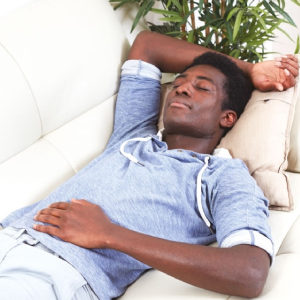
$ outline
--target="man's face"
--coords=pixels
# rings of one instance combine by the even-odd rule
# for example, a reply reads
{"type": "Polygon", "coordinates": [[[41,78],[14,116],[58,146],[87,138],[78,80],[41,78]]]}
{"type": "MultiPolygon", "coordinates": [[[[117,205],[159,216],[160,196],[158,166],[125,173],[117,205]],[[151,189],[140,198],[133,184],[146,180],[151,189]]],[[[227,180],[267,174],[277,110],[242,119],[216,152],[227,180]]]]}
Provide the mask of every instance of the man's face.
{"type": "Polygon", "coordinates": [[[211,138],[220,128],[220,121],[222,113],[221,107],[224,97],[223,89],[226,78],[222,72],[212,66],[204,65],[199,65],[189,69],[177,77],[174,82],[172,91],[168,94],[165,105],[164,112],[164,125],[167,134],[178,134],[202,138],[211,138]]]}

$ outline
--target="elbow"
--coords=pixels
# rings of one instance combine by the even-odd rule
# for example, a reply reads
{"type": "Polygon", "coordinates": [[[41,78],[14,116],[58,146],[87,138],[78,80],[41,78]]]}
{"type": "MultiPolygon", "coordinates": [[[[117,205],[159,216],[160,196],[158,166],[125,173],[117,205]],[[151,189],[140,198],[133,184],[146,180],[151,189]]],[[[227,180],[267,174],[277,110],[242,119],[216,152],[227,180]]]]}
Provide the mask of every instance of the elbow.
{"type": "Polygon", "coordinates": [[[139,43],[143,45],[149,38],[149,35],[151,35],[151,32],[146,30],[142,30],[144,31],[139,32],[134,41],[134,43],[139,43]]]}
{"type": "Polygon", "coordinates": [[[262,249],[256,247],[243,245],[245,246],[235,247],[241,255],[235,262],[238,267],[236,268],[233,276],[235,283],[235,288],[240,294],[236,296],[240,296],[248,298],[255,298],[261,295],[263,291],[268,275],[270,266],[270,259],[269,254],[262,249]]]}
{"type": "Polygon", "coordinates": [[[165,38],[167,37],[160,34],[154,32],[146,31],[141,31],[137,36],[134,41],[130,51],[128,59],[139,60],[152,64],[161,69],[162,59],[164,51],[161,48],[162,44],[166,43],[165,38]]]}
{"type": "Polygon", "coordinates": [[[244,297],[249,298],[251,299],[256,298],[260,296],[263,290],[265,282],[256,282],[254,283],[249,285],[246,292],[243,296],[244,297]]]}
{"type": "Polygon", "coordinates": [[[127,58],[132,59],[140,59],[145,61],[150,62],[151,58],[151,51],[148,49],[151,49],[151,39],[153,35],[154,34],[148,31],[141,31],[136,37],[134,41],[130,50],[129,57],[127,58]]]}
{"type": "Polygon", "coordinates": [[[263,291],[267,278],[268,274],[268,270],[264,268],[249,268],[247,273],[247,271],[246,271],[243,277],[243,282],[239,282],[239,283],[243,288],[241,289],[242,293],[240,296],[248,298],[256,298],[260,296],[263,291]]]}

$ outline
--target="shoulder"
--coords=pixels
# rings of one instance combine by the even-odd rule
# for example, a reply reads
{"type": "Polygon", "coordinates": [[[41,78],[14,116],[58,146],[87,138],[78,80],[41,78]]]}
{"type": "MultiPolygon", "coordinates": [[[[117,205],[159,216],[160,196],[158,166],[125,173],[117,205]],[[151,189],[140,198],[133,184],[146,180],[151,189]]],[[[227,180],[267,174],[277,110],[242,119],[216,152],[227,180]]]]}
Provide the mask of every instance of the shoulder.
{"type": "Polygon", "coordinates": [[[225,178],[229,176],[230,173],[230,175],[243,173],[244,174],[251,177],[248,168],[244,162],[240,159],[236,158],[231,158],[216,156],[210,156],[209,168],[216,178],[225,178]]]}

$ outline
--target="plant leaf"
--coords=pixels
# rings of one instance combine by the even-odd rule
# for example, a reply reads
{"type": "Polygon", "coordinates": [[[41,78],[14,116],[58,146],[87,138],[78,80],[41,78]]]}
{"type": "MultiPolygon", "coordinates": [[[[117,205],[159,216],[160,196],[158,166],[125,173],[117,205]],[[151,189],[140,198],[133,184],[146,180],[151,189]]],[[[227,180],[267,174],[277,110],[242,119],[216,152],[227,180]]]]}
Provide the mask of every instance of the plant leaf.
{"type": "Polygon", "coordinates": [[[241,9],[239,7],[235,7],[235,8],[231,10],[227,17],[227,21],[229,21],[233,15],[239,11],[241,9]]]}
{"type": "Polygon", "coordinates": [[[270,39],[269,37],[265,37],[267,38],[257,40],[249,41],[247,44],[247,45],[252,46],[257,46],[261,45],[267,41],[271,40],[270,39]]]}
{"type": "Polygon", "coordinates": [[[278,30],[285,34],[293,43],[294,41],[286,31],[281,28],[278,28],[278,30]]]}
{"type": "Polygon", "coordinates": [[[298,33],[296,45],[295,54],[299,54],[300,52],[300,42],[299,35],[298,33]]]}
{"type": "Polygon", "coordinates": [[[214,30],[212,30],[206,38],[205,43],[202,45],[206,47],[211,41],[212,35],[214,34],[214,30]]]}
{"type": "Polygon", "coordinates": [[[291,0],[292,2],[299,6],[300,6],[300,1],[295,0],[291,0]]]}
{"type": "Polygon", "coordinates": [[[150,1],[149,1],[144,11],[143,17],[144,16],[148,15],[147,14],[151,9],[155,3],[155,2],[156,1],[152,0],[150,1]]]}
{"type": "Polygon", "coordinates": [[[155,8],[151,8],[151,11],[157,14],[166,15],[181,16],[180,12],[174,11],[164,10],[155,8]]]}
{"type": "Polygon", "coordinates": [[[194,30],[191,30],[188,35],[187,41],[191,43],[195,42],[194,41],[194,30]]]}
{"type": "Polygon", "coordinates": [[[230,52],[230,56],[237,58],[239,57],[241,51],[239,50],[241,49],[234,49],[234,50],[230,52]]]}
{"type": "Polygon", "coordinates": [[[187,0],[182,0],[183,6],[183,13],[185,14],[189,12],[189,8],[187,0]]]}
{"type": "Polygon", "coordinates": [[[203,8],[204,0],[200,0],[198,5],[199,11],[199,16],[201,13],[203,8]]]}
{"type": "Polygon", "coordinates": [[[123,3],[124,4],[128,2],[130,2],[134,3],[134,0],[109,0],[110,3],[115,3],[115,2],[119,3],[123,3]]]}
{"type": "Polygon", "coordinates": [[[297,27],[296,25],[290,16],[277,5],[273,2],[271,0],[270,4],[274,9],[275,7],[275,10],[285,18],[289,23],[295,27],[297,27]]]}
{"type": "Polygon", "coordinates": [[[272,14],[276,19],[277,17],[272,8],[267,1],[263,0],[265,1],[262,2],[264,6],[270,14],[272,14]]]}
{"type": "Polygon", "coordinates": [[[115,10],[116,10],[120,7],[127,3],[133,3],[133,1],[131,0],[121,0],[123,1],[119,0],[111,0],[108,2],[115,3],[120,3],[112,8],[115,10]]]}
{"type": "Polygon", "coordinates": [[[135,28],[140,20],[144,13],[144,11],[147,6],[148,2],[144,0],[144,1],[140,7],[138,12],[133,22],[132,29],[131,27],[131,32],[129,33],[132,33],[135,28]]]}
{"type": "Polygon", "coordinates": [[[188,18],[193,14],[191,13],[194,13],[198,8],[198,6],[193,9],[189,11],[189,13],[184,16],[183,19],[182,23],[179,24],[180,26],[186,23],[188,18]]]}
{"type": "Polygon", "coordinates": [[[179,2],[180,1],[175,0],[171,0],[171,1],[177,8],[181,13],[183,11],[183,7],[182,6],[179,2]]]}
{"type": "Polygon", "coordinates": [[[282,20],[277,20],[279,21],[273,24],[275,25],[273,25],[268,29],[269,33],[272,33],[275,29],[279,29],[278,28],[281,24],[281,23],[285,21],[282,20]]]}
{"type": "Polygon", "coordinates": [[[163,21],[172,22],[182,22],[182,17],[178,16],[173,16],[175,17],[170,17],[160,18],[159,20],[163,21]]]}
{"type": "Polygon", "coordinates": [[[264,60],[263,59],[263,56],[255,50],[253,48],[251,51],[256,54],[260,61],[264,60]]]}
{"type": "Polygon", "coordinates": [[[231,44],[233,41],[233,32],[232,27],[229,22],[226,22],[226,30],[228,38],[231,44]]]}
{"type": "Polygon", "coordinates": [[[243,16],[244,10],[240,10],[237,15],[234,26],[233,33],[233,41],[234,41],[237,35],[241,24],[242,16],[243,16]]]}
{"type": "Polygon", "coordinates": [[[280,4],[280,0],[279,1],[279,5],[282,9],[283,11],[285,8],[285,0],[281,0],[281,7],[280,4]]]}
{"type": "Polygon", "coordinates": [[[265,23],[263,19],[255,10],[251,10],[251,13],[256,16],[256,17],[259,21],[263,27],[266,32],[268,32],[268,30],[265,23]]]}

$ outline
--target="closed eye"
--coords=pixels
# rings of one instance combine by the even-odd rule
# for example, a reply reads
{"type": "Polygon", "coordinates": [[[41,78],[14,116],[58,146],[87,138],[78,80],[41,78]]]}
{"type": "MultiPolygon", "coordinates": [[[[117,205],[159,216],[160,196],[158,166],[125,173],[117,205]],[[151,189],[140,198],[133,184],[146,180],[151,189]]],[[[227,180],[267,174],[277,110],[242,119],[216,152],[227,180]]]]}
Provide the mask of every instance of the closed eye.
{"type": "Polygon", "coordinates": [[[182,84],[178,82],[173,82],[172,87],[174,88],[172,89],[177,88],[182,84]]]}
{"type": "Polygon", "coordinates": [[[205,91],[209,91],[211,90],[205,87],[203,87],[199,86],[201,87],[196,87],[196,89],[205,91]]]}

